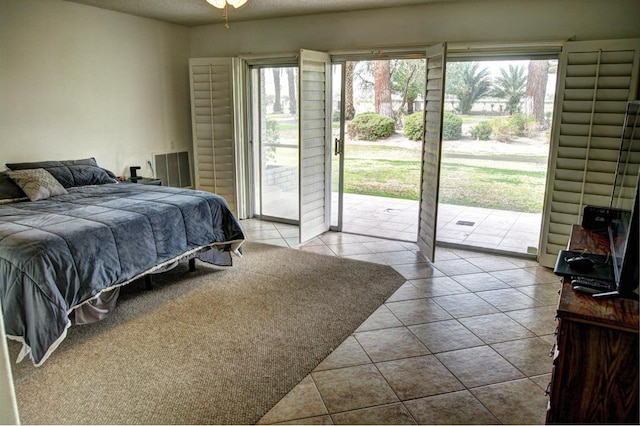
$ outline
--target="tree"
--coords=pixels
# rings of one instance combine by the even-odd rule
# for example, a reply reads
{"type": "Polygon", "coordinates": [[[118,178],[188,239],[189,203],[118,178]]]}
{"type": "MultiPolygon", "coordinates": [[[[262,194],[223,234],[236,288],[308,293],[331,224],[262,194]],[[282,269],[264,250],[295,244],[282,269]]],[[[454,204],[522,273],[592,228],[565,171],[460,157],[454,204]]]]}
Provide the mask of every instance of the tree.
{"type": "Polygon", "coordinates": [[[347,61],[345,65],[345,120],[352,120],[356,113],[354,105],[353,96],[354,70],[356,63],[352,61],[347,61]]]}
{"type": "Polygon", "coordinates": [[[506,100],[506,109],[510,116],[520,111],[520,103],[526,92],[526,84],[527,78],[524,66],[514,66],[513,64],[509,64],[508,71],[504,68],[500,68],[500,76],[497,77],[494,84],[493,96],[506,100]]]}
{"type": "Polygon", "coordinates": [[[446,92],[457,96],[459,101],[457,111],[462,114],[469,114],[473,106],[476,101],[490,92],[492,85],[489,70],[485,68],[480,69],[480,63],[474,62],[460,62],[448,64],[446,79],[446,92]]]}
{"type": "Polygon", "coordinates": [[[273,113],[278,114],[283,112],[281,101],[281,96],[280,75],[281,71],[280,68],[275,67],[271,70],[273,70],[273,74],[275,93],[275,98],[273,106],[273,113]]]}
{"type": "Polygon", "coordinates": [[[390,76],[390,60],[379,60],[374,62],[374,88],[375,110],[376,113],[392,118],[394,118],[391,95],[390,76]]]}
{"type": "Polygon", "coordinates": [[[544,106],[549,70],[549,60],[529,60],[525,102],[525,113],[533,116],[540,127],[545,128],[548,126],[545,115],[544,106]]]}
{"type": "Polygon", "coordinates": [[[289,104],[289,112],[291,115],[295,115],[297,111],[296,81],[293,67],[286,68],[286,73],[288,80],[289,104]]]}
{"type": "Polygon", "coordinates": [[[401,103],[397,113],[403,113],[409,115],[414,112],[414,102],[424,91],[425,82],[424,67],[424,62],[417,60],[406,60],[397,60],[392,62],[393,66],[391,72],[391,85],[393,93],[399,94],[401,98],[401,103]]]}

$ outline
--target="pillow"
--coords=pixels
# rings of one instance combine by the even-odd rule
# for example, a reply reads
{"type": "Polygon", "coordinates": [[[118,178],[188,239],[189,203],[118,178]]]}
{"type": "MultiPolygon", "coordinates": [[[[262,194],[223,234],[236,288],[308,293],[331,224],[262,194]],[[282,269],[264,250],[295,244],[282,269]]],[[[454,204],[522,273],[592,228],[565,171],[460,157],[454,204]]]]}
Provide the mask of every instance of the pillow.
{"type": "Polygon", "coordinates": [[[116,183],[115,179],[111,178],[105,170],[98,166],[94,157],[86,159],[62,161],[49,161],[18,163],[9,163],[5,166],[12,170],[19,170],[36,169],[41,168],[46,170],[65,188],[90,185],[98,185],[112,183],[116,183]]]}
{"type": "Polygon", "coordinates": [[[27,197],[21,189],[8,175],[6,171],[2,171],[4,172],[0,172],[0,203],[4,203],[23,200],[27,200],[27,197]]]}
{"type": "Polygon", "coordinates": [[[63,195],[68,193],[64,187],[47,171],[42,168],[37,169],[31,169],[15,171],[8,171],[7,173],[12,180],[21,188],[31,201],[36,201],[46,199],[52,196],[63,195]]]}

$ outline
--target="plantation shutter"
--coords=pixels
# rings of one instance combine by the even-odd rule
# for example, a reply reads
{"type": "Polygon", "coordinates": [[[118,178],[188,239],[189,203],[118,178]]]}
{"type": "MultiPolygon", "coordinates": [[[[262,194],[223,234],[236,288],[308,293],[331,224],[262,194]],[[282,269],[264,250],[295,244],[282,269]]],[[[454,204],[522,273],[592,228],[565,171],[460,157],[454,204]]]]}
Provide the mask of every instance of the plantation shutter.
{"type": "Polygon", "coordinates": [[[330,160],[331,122],[328,116],[331,110],[331,62],[329,54],[322,52],[317,52],[301,49],[299,59],[299,168],[299,195],[300,205],[299,230],[301,243],[307,241],[328,230],[330,225],[330,160]]]}
{"type": "Polygon", "coordinates": [[[236,171],[233,85],[233,67],[234,63],[232,58],[198,58],[190,60],[190,83],[195,185],[196,189],[211,192],[221,196],[227,201],[232,212],[238,214],[237,180],[236,171]]]}
{"type": "Polygon", "coordinates": [[[572,225],[581,223],[584,206],[589,205],[608,207],[613,186],[627,102],[635,97],[638,81],[638,68],[640,56],[640,39],[568,42],[564,45],[559,64],[558,82],[552,134],[553,148],[551,152],[539,261],[544,266],[553,267],[559,250],[566,248],[570,235],[572,225]]]}
{"type": "Polygon", "coordinates": [[[426,86],[424,116],[424,123],[421,179],[419,214],[419,223],[417,243],[421,251],[430,261],[434,261],[436,238],[436,230],[440,171],[440,156],[442,141],[442,123],[444,100],[444,93],[446,58],[446,43],[427,48],[426,55],[426,86]]]}

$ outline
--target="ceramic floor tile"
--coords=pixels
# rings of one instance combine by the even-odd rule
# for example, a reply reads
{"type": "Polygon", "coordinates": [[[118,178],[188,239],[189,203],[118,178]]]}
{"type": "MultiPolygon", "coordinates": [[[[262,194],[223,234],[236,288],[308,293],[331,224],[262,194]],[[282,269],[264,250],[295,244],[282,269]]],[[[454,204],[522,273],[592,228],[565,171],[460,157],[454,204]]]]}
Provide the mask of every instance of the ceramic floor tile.
{"type": "Polygon", "coordinates": [[[378,253],[393,252],[404,251],[405,249],[400,242],[388,240],[389,241],[365,242],[362,243],[373,253],[378,253]]]}
{"type": "Polygon", "coordinates": [[[372,253],[364,244],[357,242],[354,243],[338,243],[340,244],[327,243],[327,245],[336,255],[341,256],[345,256],[365,254],[372,253]]]}
{"type": "Polygon", "coordinates": [[[324,415],[328,413],[320,395],[310,375],[307,376],[297,385],[279,402],[257,423],[262,424],[270,424],[297,419],[324,415]]]}
{"type": "Polygon", "coordinates": [[[472,274],[460,275],[453,277],[454,280],[469,290],[474,292],[508,288],[512,288],[502,281],[486,272],[472,274]]]}
{"type": "Polygon", "coordinates": [[[429,354],[427,349],[406,327],[398,327],[386,329],[353,333],[354,335],[371,359],[375,362],[379,362],[429,354]]]}
{"type": "Polygon", "coordinates": [[[399,403],[391,404],[362,409],[341,413],[333,414],[332,416],[335,424],[386,425],[406,425],[417,424],[403,404],[399,403]]]}
{"type": "Polygon", "coordinates": [[[507,289],[502,289],[477,292],[476,294],[503,312],[536,307],[542,304],[531,298],[519,291],[513,288],[509,288],[507,289]]]}
{"type": "Polygon", "coordinates": [[[470,292],[467,288],[459,284],[450,277],[442,276],[440,277],[429,278],[423,279],[411,280],[410,283],[424,293],[425,296],[429,297],[440,296],[464,293],[470,292]]]}
{"type": "Polygon", "coordinates": [[[517,266],[513,264],[510,260],[497,256],[483,256],[469,259],[468,258],[468,262],[471,263],[486,272],[494,271],[505,270],[517,269],[517,266]]]}
{"type": "Polygon", "coordinates": [[[529,379],[533,381],[538,387],[544,391],[548,388],[547,387],[551,381],[551,373],[547,374],[542,375],[529,377],[529,379]]]}
{"type": "Polygon", "coordinates": [[[417,264],[413,264],[391,265],[394,269],[407,279],[411,280],[429,278],[433,277],[444,276],[442,272],[438,270],[428,263],[421,263],[417,264]]]}
{"type": "Polygon", "coordinates": [[[253,240],[262,240],[282,238],[282,235],[275,229],[265,229],[263,230],[252,230],[248,232],[248,239],[253,240]]]}
{"type": "Polygon", "coordinates": [[[391,302],[423,298],[427,296],[422,290],[413,285],[411,281],[408,281],[404,284],[389,297],[386,302],[391,302]]]}
{"type": "Polygon", "coordinates": [[[314,371],[319,371],[346,367],[367,364],[371,363],[371,360],[353,336],[349,336],[314,369],[314,371]]]}
{"type": "Polygon", "coordinates": [[[449,276],[453,276],[474,273],[482,272],[482,270],[468,261],[464,259],[453,259],[451,260],[436,261],[433,266],[445,274],[449,276]]]}
{"type": "Polygon", "coordinates": [[[557,306],[560,288],[560,284],[554,284],[546,283],[548,284],[533,285],[531,286],[517,287],[518,291],[519,291],[537,301],[543,305],[548,306],[557,306]]]}
{"type": "Polygon", "coordinates": [[[486,256],[486,254],[482,252],[473,250],[469,250],[460,248],[452,248],[451,251],[460,257],[460,258],[468,260],[477,257],[482,257],[486,256]]]}
{"type": "Polygon", "coordinates": [[[522,378],[525,376],[495,351],[491,348],[487,346],[471,348],[436,354],[434,355],[468,388],[470,388],[522,378]]]}
{"type": "Polygon", "coordinates": [[[312,376],[330,414],[347,411],[390,403],[398,402],[396,395],[374,365],[364,365],[324,371],[313,372],[312,376]]]}
{"type": "Polygon", "coordinates": [[[322,246],[326,246],[326,244],[318,237],[316,237],[304,243],[304,247],[314,246],[318,246],[318,245],[322,246]]]}
{"type": "Polygon", "coordinates": [[[456,320],[448,320],[424,324],[414,325],[408,327],[411,332],[415,334],[418,338],[432,353],[436,353],[461,349],[484,345],[484,342],[476,336],[456,320]]]}
{"type": "Polygon", "coordinates": [[[377,253],[365,253],[367,254],[345,255],[340,256],[349,259],[362,261],[379,264],[386,265],[385,260],[377,253]]]}
{"type": "Polygon", "coordinates": [[[442,307],[454,317],[457,318],[494,313],[499,312],[499,310],[475,294],[469,293],[455,295],[434,297],[433,300],[442,307]]]}
{"type": "Polygon", "coordinates": [[[548,306],[507,312],[506,314],[511,318],[538,336],[553,334],[557,327],[557,322],[555,319],[557,309],[555,305],[553,306],[548,306]]]}
{"type": "Polygon", "coordinates": [[[436,261],[440,261],[457,259],[460,258],[455,252],[449,249],[442,247],[438,246],[437,248],[436,246],[435,257],[436,261]]]}
{"type": "Polygon", "coordinates": [[[552,346],[544,340],[538,337],[511,341],[491,345],[492,348],[506,359],[513,365],[529,377],[549,373],[551,373],[553,363],[553,359],[548,356],[552,346]]]}
{"type": "Polygon", "coordinates": [[[293,237],[291,238],[284,238],[288,245],[292,248],[299,248],[300,244],[299,237],[293,237]]]}
{"type": "Polygon", "coordinates": [[[379,370],[393,389],[398,397],[403,401],[413,399],[460,390],[465,389],[462,385],[444,366],[435,356],[431,355],[423,356],[391,361],[383,362],[376,364],[379,370]]]}
{"type": "Polygon", "coordinates": [[[334,423],[329,415],[325,415],[323,416],[319,416],[308,418],[292,420],[291,421],[278,423],[278,424],[289,425],[333,425],[334,423]]]}
{"type": "Polygon", "coordinates": [[[477,424],[481,425],[494,424],[498,423],[496,418],[468,391],[460,391],[403,402],[404,404],[419,424],[430,425],[454,424],[465,425],[477,424]]]}
{"type": "Polygon", "coordinates": [[[289,244],[282,238],[264,239],[257,239],[249,238],[246,240],[253,242],[266,244],[289,248],[289,244]]]}
{"type": "Polygon", "coordinates": [[[386,264],[391,265],[413,264],[416,263],[428,263],[428,260],[421,254],[416,251],[405,249],[402,251],[400,251],[381,253],[378,254],[380,257],[386,264]]]}
{"type": "Polygon", "coordinates": [[[472,389],[471,392],[502,424],[544,424],[548,399],[536,384],[528,379],[523,379],[472,389]]]}
{"type": "Polygon", "coordinates": [[[329,256],[336,256],[336,254],[328,247],[324,245],[317,245],[307,246],[305,245],[301,247],[300,246],[300,250],[306,251],[329,256]]]}
{"type": "Polygon", "coordinates": [[[555,274],[554,274],[552,269],[546,268],[536,264],[529,267],[523,269],[524,270],[537,276],[541,279],[543,283],[550,283],[559,284],[561,282],[561,278],[555,274]]]}
{"type": "Polygon", "coordinates": [[[527,286],[544,283],[545,279],[539,277],[535,274],[524,269],[514,269],[512,270],[494,271],[489,273],[495,277],[508,284],[513,287],[527,286]]]}
{"type": "Polygon", "coordinates": [[[535,337],[535,334],[512,319],[504,313],[499,313],[495,314],[485,315],[463,318],[458,319],[462,324],[486,343],[490,344],[519,339],[535,337]]]}
{"type": "Polygon", "coordinates": [[[447,319],[451,319],[451,315],[431,299],[424,298],[422,299],[416,299],[397,302],[390,302],[385,304],[390,311],[405,325],[411,325],[443,320],[447,319]]]}
{"type": "Polygon", "coordinates": [[[356,243],[361,242],[357,235],[341,232],[328,232],[323,234],[318,237],[321,240],[326,244],[356,243]]]}
{"type": "Polygon", "coordinates": [[[404,324],[384,305],[382,305],[361,324],[356,330],[356,332],[366,331],[396,327],[400,327],[404,324]]]}

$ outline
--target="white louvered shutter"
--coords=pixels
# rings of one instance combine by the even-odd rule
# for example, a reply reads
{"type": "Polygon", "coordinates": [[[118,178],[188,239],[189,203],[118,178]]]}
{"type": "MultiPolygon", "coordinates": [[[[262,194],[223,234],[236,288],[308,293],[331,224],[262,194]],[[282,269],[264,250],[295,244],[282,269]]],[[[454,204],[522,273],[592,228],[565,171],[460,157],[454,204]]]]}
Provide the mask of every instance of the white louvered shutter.
{"type": "Polygon", "coordinates": [[[419,223],[417,243],[421,251],[430,261],[434,261],[435,252],[437,216],[442,136],[442,125],[446,64],[446,43],[427,48],[426,55],[426,83],[423,142],[419,216],[419,223]]]}
{"type": "Polygon", "coordinates": [[[300,53],[299,62],[299,112],[300,116],[299,133],[299,171],[300,211],[299,224],[300,242],[303,243],[328,230],[330,225],[330,174],[331,122],[328,116],[331,109],[331,62],[328,53],[311,51],[302,49],[300,53]]]}
{"type": "Polygon", "coordinates": [[[564,45],[559,65],[558,80],[552,135],[553,148],[551,153],[539,261],[542,266],[553,267],[559,250],[566,248],[570,235],[572,225],[581,223],[584,206],[589,205],[609,207],[620,145],[625,112],[628,101],[635,98],[638,81],[638,68],[640,57],[640,39],[581,42],[568,42],[564,45]]]}
{"type": "Polygon", "coordinates": [[[190,60],[190,83],[195,185],[196,189],[214,193],[225,198],[232,212],[238,215],[237,178],[236,172],[233,83],[234,58],[198,58],[190,60]]]}

